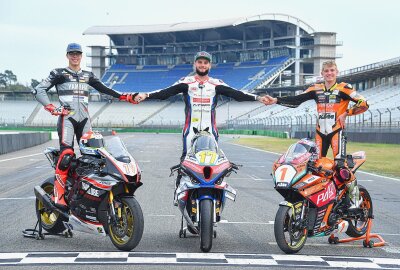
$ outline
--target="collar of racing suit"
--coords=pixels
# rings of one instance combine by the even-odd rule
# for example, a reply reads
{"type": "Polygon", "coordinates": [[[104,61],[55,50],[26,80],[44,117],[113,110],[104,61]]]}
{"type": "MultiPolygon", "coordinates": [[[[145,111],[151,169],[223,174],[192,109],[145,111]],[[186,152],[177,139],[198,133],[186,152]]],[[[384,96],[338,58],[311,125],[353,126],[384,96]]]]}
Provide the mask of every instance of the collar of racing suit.
{"type": "Polygon", "coordinates": [[[198,77],[200,76],[195,75],[197,76],[194,77],[196,81],[202,84],[204,84],[209,81],[209,76],[207,76],[205,80],[202,80],[198,77]]]}
{"type": "Polygon", "coordinates": [[[336,81],[329,89],[327,89],[325,83],[323,84],[324,86],[324,93],[326,91],[330,91],[335,88],[338,84],[336,81]]]}
{"type": "Polygon", "coordinates": [[[65,68],[65,69],[70,72],[74,74],[78,74],[82,73],[82,69],[81,69],[77,71],[75,71],[68,67],[65,68]]]}

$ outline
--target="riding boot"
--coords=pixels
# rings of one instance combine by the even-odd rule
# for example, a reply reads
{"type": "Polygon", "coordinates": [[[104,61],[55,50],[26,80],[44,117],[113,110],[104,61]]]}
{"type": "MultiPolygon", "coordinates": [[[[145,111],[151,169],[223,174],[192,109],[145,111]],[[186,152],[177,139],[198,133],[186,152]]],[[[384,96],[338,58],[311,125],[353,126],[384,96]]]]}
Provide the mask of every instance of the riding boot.
{"type": "Polygon", "coordinates": [[[65,196],[64,198],[65,190],[65,186],[67,179],[67,172],[60,172],[62,171],[57,172],[57,170],[56,170],[54,186],[54,202],[56,206],[56,207],[62,210],[68,210],[68,207],[65,201],[65,196]]]}

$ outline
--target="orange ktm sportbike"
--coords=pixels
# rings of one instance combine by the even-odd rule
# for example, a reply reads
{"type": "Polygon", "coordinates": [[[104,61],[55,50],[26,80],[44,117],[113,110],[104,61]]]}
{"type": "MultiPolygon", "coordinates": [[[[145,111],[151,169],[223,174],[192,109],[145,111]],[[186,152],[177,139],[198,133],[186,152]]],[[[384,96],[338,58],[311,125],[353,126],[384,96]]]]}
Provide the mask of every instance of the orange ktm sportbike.
{"type": "MultiPolygon", "coordinates": [[[[316,145],[311,141],[304,139],[290,146],[286,153],[281,156],[273,165],[273,177],[275,188],[285,199],[280,205],[275,218],[274,229],[275,239],[280,249],[288,254],[295,253],[301,250],[305,244],[307,237],[328,236],[334,233],[344,232],[351,237],[360,237],[366,233],[369,219],[373,218],[373,208],[371,198],[366,188],[359,185],[360,198],[361,202],[359,208],[351,209],[348,193],[348,185],[334,169],[334,161],[327,158],[316,159],[314,153],[316,145]]],[[[365,152],[360,151],[346,157],[347,163],[353,174],[366,160],[365,152]]],[[[329,238],[329,242],[335,241],[335,238],[329,238]]]]}
{"type": "MultiPolygon", "coordinates": [[[[136,189],[142,185],[141,178],[141,172],[135,160],[130,154],[119,137],[113,136],[105,141],[104,146],[92,149],[93,154],[83,154],[78,158],[73,158],[66,185],[65,199],[69,209],[65,212],[58,209],[52,200],[55,177],[50,177],[34,188],[36,199],[36,211],[38,219],[39,229],[27,230],[36,232],[36,234],[23,234],[28,237],[34,236],[38,239],[43,239],[42,228],[49,234],[62,234],[68,237],[72,237],[72,231],[80,231],[89,233],[99,236],[109,236],[114,246],[121,250],[130,251],[138,245],[142,237],[144,224],[142,210],[134,195],[136,189]]],[[[45,153],[54,169],[58,161],[60,150],[53,148],[46,148],[45,153]]]]}

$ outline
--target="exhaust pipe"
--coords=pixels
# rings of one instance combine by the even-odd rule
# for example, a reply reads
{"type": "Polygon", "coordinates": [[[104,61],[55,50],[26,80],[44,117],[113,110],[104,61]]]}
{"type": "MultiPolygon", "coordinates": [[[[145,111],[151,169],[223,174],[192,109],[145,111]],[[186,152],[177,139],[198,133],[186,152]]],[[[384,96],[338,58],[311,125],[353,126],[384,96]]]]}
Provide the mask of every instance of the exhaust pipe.
{"type": "Polygon", "coordinates": [[[35,186],[34,188],[34,192],[37,199],[42,202],[45,208],[51,211],[56,212],[63,216],[67,219],[69,218],[69,215],[56,207],[49,194],[44,191],[40,186],[35,186]]]}

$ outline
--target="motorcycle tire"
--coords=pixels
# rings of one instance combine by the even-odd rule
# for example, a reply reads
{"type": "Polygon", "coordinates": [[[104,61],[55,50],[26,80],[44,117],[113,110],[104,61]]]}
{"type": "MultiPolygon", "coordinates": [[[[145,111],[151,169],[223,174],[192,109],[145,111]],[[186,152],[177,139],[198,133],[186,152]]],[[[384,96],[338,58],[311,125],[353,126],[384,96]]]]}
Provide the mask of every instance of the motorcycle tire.
{"type": "MultiPolygon", "coordinates": [[[[122,197],[116,198],[121,204],[121,215],[120,220],[116,224],[110,223],[108,226],[109,235],[112,242],[119,250],[129,251],[135,248],[139,243],[141,239],[143,234],[144,224],[144,220],[142,210],[137,200],[133,197],[122,197]]],[[[119,209],[115,209],[117,213],[119,209]]]]}
{"type": "Polygon", "coordinates": [[[205,199],[200,202],[200,218],[199,223],[200,223],[199,227],[200,231],[200,249],[204,252],[208,252],[210,251],[212,247],[213,229],[213,201],[208,199],[205,199]]]}
{"type": "Polygon", "coordinates": [[[364,221],[353,220],[348,220],[349,224],[346,234],[351,237],[360,237],[364,235],[367,231],[368,223],[373,214],[373,207],[372,200],[369,193],[365,187],[361,185],[358,185],[360,194],[360,196],[363,200],[360,206],[360,208],[366,208],[368,211],[368,216],[366,220],[364,221]],[[357,223],[360,222],[360,225],[357,223]]]}
{"type": "Polygon", "coordinates": [[[288,231],[292,230],[291,229],[291,225],[292,217],[291,208],[286,206],[279,206],[275,219],[274,226],[274,231],[275,237],[277,244],[281,250],[287,254],[291,254],[296,253],[302,249],[306,242],[307,236],[307,231],[302,232],[298,231],[299,235],[294,235],[288,231]],[[296,244],[291,243],[286,240],[285,233],[290,235],[288,235],[290,239],[296,239],[296,244]]]}
{"type": "MultiPolygon", "coordinates": [[[[64,231],[65,227],[63,223],[64,221],[68,221],[65,217],[61,216],[56,212],[43,212],[41,215],[38,211],[44,207],[42,203],[42,202],[37,199],[36,200],[35,205],[37,218],[39,219],[40,217],[42,224],[42,228],[51,234],[58,234],[64,231]]],[[[52,195],[53,195],[54,185],[54,176],[47,179],[42,183],[41,187],[47,194],[52,195]]]]}

